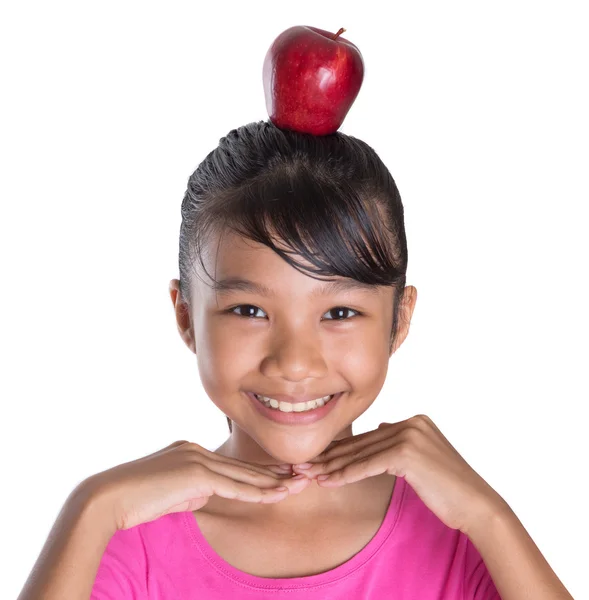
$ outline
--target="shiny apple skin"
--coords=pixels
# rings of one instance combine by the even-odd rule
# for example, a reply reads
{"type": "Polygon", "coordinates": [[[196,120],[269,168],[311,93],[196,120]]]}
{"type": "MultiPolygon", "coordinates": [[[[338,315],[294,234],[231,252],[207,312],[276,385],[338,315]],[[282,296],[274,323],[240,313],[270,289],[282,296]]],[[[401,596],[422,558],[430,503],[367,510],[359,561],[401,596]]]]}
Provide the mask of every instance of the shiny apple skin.
{"type": "Polygon", "coordinates": [[[263,68],[263,81],[266,105],[270,121],[278,127],[315,135],[326,135],[337,132],[358,94],[364,77],[364,63],[359,48],[341,36],[332,41],[334,33],[308,26],[295,26],[286,30],[275,39],[265,57],[263,68]]]}

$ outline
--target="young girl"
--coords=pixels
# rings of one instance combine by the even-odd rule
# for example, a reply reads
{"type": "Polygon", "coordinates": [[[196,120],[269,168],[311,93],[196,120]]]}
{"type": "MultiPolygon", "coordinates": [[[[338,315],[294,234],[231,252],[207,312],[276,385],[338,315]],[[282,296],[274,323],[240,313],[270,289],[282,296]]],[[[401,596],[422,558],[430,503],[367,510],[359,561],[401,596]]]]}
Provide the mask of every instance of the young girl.
{"type": "Polygon", "coordinates": [[[571,598],[506,502],[467,464],[427,415],[419,415],[354,436],[352,423],[371,406],[385,382],[389,359],[407,337],[417,297],[416,288],[405,285],[408,257],[402,201],[392,176],[372,148],[359,139],[340,133],[320,137],[280,129],[269,122],[255,122],[230,132],[191,175],[182,207],[179,262],[180,279],[171,281],[170,292],[180,336],[197,358],[202,383],[210,398],[227,417],[231,435],[213,453],[194,442],[178,441],[155,453],[89,477],[69,497],[19,599],[124,599],[191,600],[239,598],[396,599],[540,600],[571,598]]]}

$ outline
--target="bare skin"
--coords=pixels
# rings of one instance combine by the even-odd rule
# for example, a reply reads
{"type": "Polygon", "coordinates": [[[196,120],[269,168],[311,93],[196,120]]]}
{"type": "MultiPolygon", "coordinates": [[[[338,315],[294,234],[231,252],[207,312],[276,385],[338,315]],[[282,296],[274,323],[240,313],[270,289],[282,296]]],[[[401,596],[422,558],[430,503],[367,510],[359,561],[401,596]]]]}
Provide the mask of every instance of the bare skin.
{"type": "MultiPolygon", "coordinates": [[[[192,283],[192,304],[189,308],[179,292],[179,280],[171,280],[169,288],[180,336],[197,358],[201,381],[209,397],[232,421],[232,434],[214,453],[261,465],[295,464],[312,460],[334,441],[353,435],[352,423],[373,404],[385,381],[389,359],[406,338],[418,294],[414,286],[406,286],[399,314],[399,331],[395,346],[390,347],[393,301],[393,290],[389,287],[376,287],[376,293],[354,290],[324,296],[312,294],[325,284],[298,271],[269,248],[229,232],[212,240],[203,259],[208,272],[217,278],[238,277],[266,285],[274,292],[270,297],[243,291],[214,294],[203,271],[192,283]],[[244,391],[284,394],[310,393],[313,397],[343,391],[338,407],[323,419],[307,426],[281,425],[261,416],[251,405],[244,391]],[[344,318],[333,317],[332,308],[347,307],[344,318]]],[[[263,576],[297,576],[312,570],[333,568],[339,559],[342,563],[363,548],[378,530],[388,506],[395,478],[386,474],[341,487],[325,488],[310,480],[303,490],[272,504],[248,504],[213,496],[204,508],[194,513],[204,535],[220,555],[263,576]],[[292,561],[293,545],[302,551],[295,554],[302,557],[308,535],[293,538],[293,531],[308,533],[323,530],[331,524],[330,540],[355,522],[361,527],[347,543],[340,539],[340,555],[327,556],[322,564],[292,561]],[[263,539],[263,531],[290,531],[283,559],[272,562],[286,566],[287,575],[269,575],[277,569],[249,559],[257,553],[234,542],[255,528],[258,540],[263,539]],[[232,527],[218,527],[222,522],[232,527]]]]}
{"type": "Polygon", "coordinates": [[[270,297],[241,292],[217,297],[197,278],[190,308],[180,296],[178,279],[169,284],[180,336],[197,357],[200,376],[207,393],[220,410],[232,419],[233,433],[214,453],[194,442],[180,440],[151,454],[96,474],[81,483],[67,500],[18,599],[89,597],[104,550],[113,534],[171,513],[191,511],[206,540],[219,555],[240,570],[263,577],[301,577],[327,571],[349,560],[369,542],[382,524],[397,478],[388,474],[375,475],[340,487],[320,486],[312,475],[296,480],[275,466],[280,463],[294,464],[310,461],[327,450],[340,449],[340,440],[353,436],[352,422],[372,404],[384,382],[389,358],[405,339],[416,299],[416,288],[407,287],[400,308],[400,329],[396,344],[391,347],[392,289],[381,288],[314,295],[322,284],[291,267],[270,249],[230,236],[206,258],[216,275],[249,278],[274,289],[270,297]],[[246,396],[245,390],[266,394],[308,394],[313,398],[344,391],[331,413],[312,425],[283,426],[263,416],[246,396]],[[264,318],[254,320],[238,315],[233,308],[238,304],[255,305],[264,318]],[[331,316],[333,308],[343,308],[352,319],[331,316]],[[221,251],[215,265],[209,261],[217,249],[221,251]]]}
{"type": "MultiPolygon", "coordinates": [[[[381,526],[394,490],[396,477],[384,475],[345,486],[347,494],[341,497],[342,505],[335,511],[332,504],[310,517],[295,511],[281,521],[279,517],[269,519],[263,510],[255,510],[253,503],[231,502],[213,495],[205,507],[193,512],[199,528],[212,549],[229,564],[247,573],[261,577],[276,578],[307,577],[333,569],[349,560],[369,543],[381,526]]],[[[305,493],[310,486],[320,487],[314,481],[295,496],[305,493]]],[[[263,508],[283,504],[285,500],[280,500],[272,505],[266,503],[263,508]]]]}

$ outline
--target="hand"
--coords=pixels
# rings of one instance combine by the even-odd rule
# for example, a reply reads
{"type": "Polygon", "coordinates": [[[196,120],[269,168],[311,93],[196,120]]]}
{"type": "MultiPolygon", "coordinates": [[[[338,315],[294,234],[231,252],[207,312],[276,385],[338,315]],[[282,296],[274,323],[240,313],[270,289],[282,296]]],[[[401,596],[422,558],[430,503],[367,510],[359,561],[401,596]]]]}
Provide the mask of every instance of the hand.
{"type": "Polygon", "coordinates": [[[292,493],[298,493],[310,483],[310,479],[293,480],[290,472],[271,465],[254,464],[223,456],[207,450],[195,443],[177,441],[155,453],[96,474],[84,481],[84,492],[101,500],[101,506],[106,506],[106,514],[111,516],[114,530],[127,529],[170,513],[197,510],[203,507],[214,494],[226,498],[256,503],[272,503],[282,500],[292,493]],[[280,491],[275,488],[285,486],[286,490],[280,491]]]}
{"type": "Polygon", "coordinates": [[[418,415],[397,423],[381,423],[377,430],[335,441],[322,453],[310,461],[312,468],[302,469],[293,464],[293,470],[317,481],[320,486],[340,486],[384,473],[404,478],[430,510],[451,529],[458,529],[467,534],[471,527],[492,514],[494,510],[504,508],[505,503],[498,493],[476,473],[449,442],[429,417],[425,415],[418,415]],[[322,475],[328,475],[327,479],[317,479],[322,475]]]}

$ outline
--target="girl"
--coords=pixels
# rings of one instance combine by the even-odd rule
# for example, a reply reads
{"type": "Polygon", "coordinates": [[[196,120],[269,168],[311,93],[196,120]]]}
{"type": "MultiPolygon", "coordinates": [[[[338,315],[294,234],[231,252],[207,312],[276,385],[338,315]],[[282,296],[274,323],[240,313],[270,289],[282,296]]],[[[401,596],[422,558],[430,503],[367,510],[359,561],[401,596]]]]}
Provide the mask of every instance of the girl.
{"type": "Polygon", "coordinates": [[[352,423],[371,406],[384,384],[389,359],[406,339],[417,298],[416,288],[405,285],[408,257],[401,197],[390,173],[370,145],[339,132],[321,137],[279,129],[269,122],[257,122],[230,132],[191,175],[182,207],[179,262],[180,279],[171,280],[170,291],[180,336],[197,358],[200,377],[208,396],[228,418],[230,436],[215,452],[183,439],[153,454],[88,477],[70,496],[19,599],[225,599],[229,598],[414,599],[540,600],[571,598],[506,502],[469,466],[429,418],[420,414],[399,423],[382,423],[376,430],[353,436],[352,423]]]}

